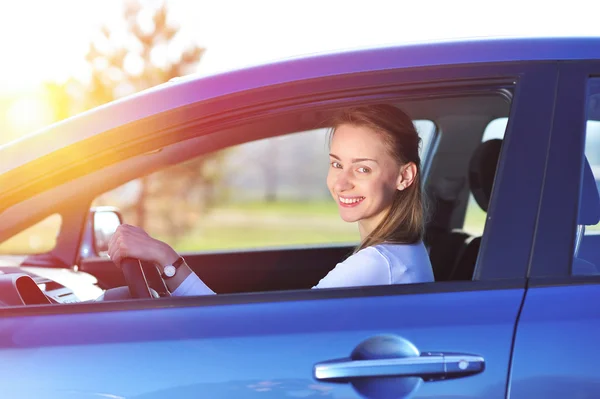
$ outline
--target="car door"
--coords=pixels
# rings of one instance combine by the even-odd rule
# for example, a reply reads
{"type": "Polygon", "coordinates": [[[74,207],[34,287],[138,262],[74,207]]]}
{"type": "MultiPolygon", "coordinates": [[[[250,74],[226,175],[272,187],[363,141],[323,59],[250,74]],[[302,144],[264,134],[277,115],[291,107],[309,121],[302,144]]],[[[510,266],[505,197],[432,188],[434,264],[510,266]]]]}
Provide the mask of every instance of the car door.
{"type": "Polygon", "coordinates": [[[518,63],[396,71],[395,78],[409,82],[416,77],[421,81],[470,81],[485,88],[509,86],[515,89],[506,136],[500,160],[474,281],[242,294],[4,309],[0,310],[0,385],[7,398],[83,398],[109,397],[144,398],[257,398],[312,397],[353,398],[428,397],[505,398],[515,326],[525,293],[525,274],[534,240],[548,144],[557,73],[555,63],[518,63]]]}
{"type": "Polygon", "coordinates": [[[599,271],[600,261],[600,237],[597,233],[600,204],[598,200],[598,156],[600,149],[597,145],[600,90],[600,62],[561,63],[556,107],[538,232],[529,270],[531,279],[516,333],[510,393],[510,398],[553,397],[568,397],[589,398],[596,397],[600,389],[600,374],[594,360],[600,355],[600,347],[598,343],[600,287],[599,271]],[[579,225],[588,225],[579,242],[577,235],[579,225]]]}

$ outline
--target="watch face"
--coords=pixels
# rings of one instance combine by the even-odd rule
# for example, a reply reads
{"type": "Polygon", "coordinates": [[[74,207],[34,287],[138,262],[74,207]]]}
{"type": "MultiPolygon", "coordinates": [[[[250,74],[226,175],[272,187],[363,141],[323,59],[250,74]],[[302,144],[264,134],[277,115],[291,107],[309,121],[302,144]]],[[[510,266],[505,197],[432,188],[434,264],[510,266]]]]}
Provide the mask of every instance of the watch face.
{"type": "Polygon", "coordinates": [[[176,268],[172,265],[166,265],[164,269],[164,274],[168,277],[172,277],[174,276],[176,272],[176,268]]]}

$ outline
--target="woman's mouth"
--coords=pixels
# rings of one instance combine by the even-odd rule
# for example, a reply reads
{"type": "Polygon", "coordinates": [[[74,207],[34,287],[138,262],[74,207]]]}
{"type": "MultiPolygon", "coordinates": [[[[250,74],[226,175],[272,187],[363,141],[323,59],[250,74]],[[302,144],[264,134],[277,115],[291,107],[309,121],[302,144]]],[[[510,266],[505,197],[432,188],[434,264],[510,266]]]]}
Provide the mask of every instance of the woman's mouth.
{"type": "Polygon", "coordinates": [[[340,206],[345,207],[354,207],[361,203],[361,202],[366,198],[361,196],[355,197],[346,197],[338,196],[338,202],[340,206]]]}

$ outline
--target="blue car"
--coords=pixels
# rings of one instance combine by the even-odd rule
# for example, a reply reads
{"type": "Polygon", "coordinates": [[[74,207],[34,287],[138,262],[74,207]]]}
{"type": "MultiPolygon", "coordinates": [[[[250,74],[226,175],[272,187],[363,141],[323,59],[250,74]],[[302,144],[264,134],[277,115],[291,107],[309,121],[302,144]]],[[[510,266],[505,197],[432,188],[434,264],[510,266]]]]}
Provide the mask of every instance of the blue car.
{"type": "Polygon", "coordinates": [[[377,48],[306,57],[205,77],[187,76],[92,110],[0,147],[0,389],[2,398],[336,398],[596,398],[600,390],[600,372],[594,362],[600,358],[600,204],[597,182],[600,178],[600,38],[470,39],[377,48]],[[324,192],[313,177],[326,171],[326,122],[334,111],[345,106],[383,102],[399,106],[412,117],[422,138],[423,182],[431,207],[425,241],[437,281],[430,283],[310,290],[316,283],[351,252],[356,242],[353,231],[331,216],[335,208],[310,208],[324,192]],[[219,296],[171,297],[153,267],[133,261],[121,272],[106,255],[107,241],[120,223],[137,223],[146,211],[155,222],[145,227],[164,235],[186,230],[187,237],[169,236],[192,268],[219,296]],[[152,295],[113,301],[105,294],[126,286],[135,294],[141,283],[152,295]],[[263,201],[268,217],[247,204],[263,201]],[[283,200],[307,205],[298,209],[280,206],[283,200]],[[218,175],[221,186],[209,185],[207,177],[218,175]],[[181,196],[182,184],[195,196],[181,196]]]}

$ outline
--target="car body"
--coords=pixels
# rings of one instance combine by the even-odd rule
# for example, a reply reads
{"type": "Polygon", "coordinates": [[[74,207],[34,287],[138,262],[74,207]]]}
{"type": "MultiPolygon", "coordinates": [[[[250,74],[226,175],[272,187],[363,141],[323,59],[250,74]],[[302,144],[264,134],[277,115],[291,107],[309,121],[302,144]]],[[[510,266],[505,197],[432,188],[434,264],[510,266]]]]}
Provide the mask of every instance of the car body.
{"type": "Polygon", "coordinates": [[[55,212],[63,221],[54,248],[44,254],[2,256],[0,327],[0,385],[7,397],[73,398],[310,397],[353,398],[362,397],[514,398],[592,396],[599,390],[599,377],[593,362],[600,354],[596,333],[600,318],[595,304],[600,298],[600,279],[593,273],[572,276],[573,260],[579,256],[592,265],[600,265],[600,234],[577,234],[584,172],[586,123],[600,118],[588,109],[590,83],[600,71],[600,38],[546,38],[469,40],[384,47],[294,59],[208,77],[186,77],[102,106],[0,147],[0,243],[55,212]],[[106,258],[88,251],[90,207],[96,197],[127,182],[201,155],[247,142],[322,127],[333,111],[342,107],[373,102],[397,103],[415,119],[432,120],[436,127],[423,156],[425,183],[436,205],[440,244],[428,243],[435,268],[452,268],[446,278],[436,269],[436,283],[390,286],[308,290],[352,249],[352,245],[335,244],[183,253],[189,264],[219,296],[88,302],[105,289],[125,285],[121,272],[106,258]],[[492,121],[506,118],[501,151],[494,161],[484,219],[485,229],[471,260],[450,252],[449,238],[462,240],[460,250],[467,253],[474,236],[460,231],[471,199],[466,183],[485,130],[492,121]],[[466,278],[453,274],[460,260],[470,264],[466,278]],[[22,303],[9,306],[16,296],[22,303]]]}

